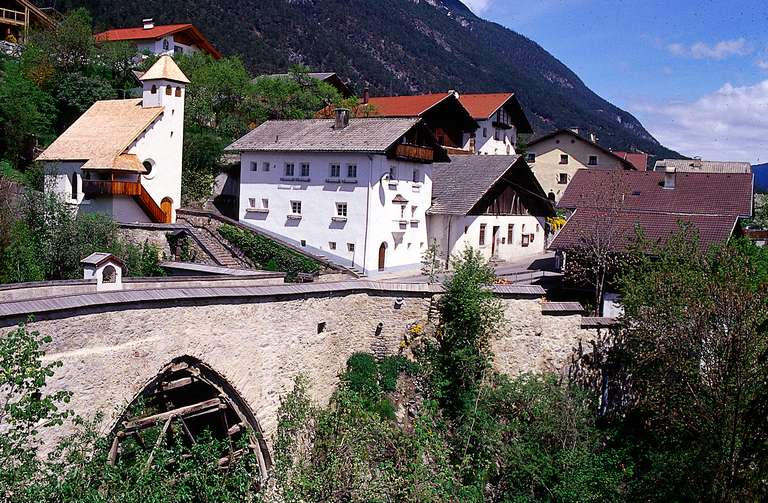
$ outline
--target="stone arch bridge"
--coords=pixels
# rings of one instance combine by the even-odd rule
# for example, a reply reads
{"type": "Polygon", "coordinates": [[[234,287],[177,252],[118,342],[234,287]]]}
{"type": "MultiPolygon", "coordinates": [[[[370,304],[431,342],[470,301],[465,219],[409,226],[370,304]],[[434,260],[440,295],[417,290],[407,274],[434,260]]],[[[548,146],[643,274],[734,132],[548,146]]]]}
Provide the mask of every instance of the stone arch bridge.
{"type": "MultiPolygon", "coordinates": [[[[79,293],[59,295],[47,288],[44,297],[31,297],[21,292],[0,291],[0,327],[5,333],[32,314],[31,328],[53,338],[45,358],[64,362],[48,385],[53,389],[65,389],[74,393],[69,407],[86,418],[102,410],[112,427],[128,405],[142,390],[181,357],[196,359],[220,376],[245,409],[269,442],[277,424],[276,418],[281,396],[291,389],[295,376],[305,372],[311,379],[315,399],[326,402],[349,355],[364,350],[379,356],[396,353],[408,325],[427,318],[436,296],[442,292],[442,286],[364,281],[270,285],[242,282],[234,286],[211,279],[200,283],[159,282],[142,289],[79,293]]],[[[580,342],[594,339],[602,319],[582,318],[579,304],[545,302],[543,289],[537,286],[496,286],[496,292],[505,307],[505,326],[502,336],[494,342],[497,369],[511,373],[546,370],[563,371],[580,342]]],[[[45,439],[49,444],[68,431],[60,430],[45,439]]]]}

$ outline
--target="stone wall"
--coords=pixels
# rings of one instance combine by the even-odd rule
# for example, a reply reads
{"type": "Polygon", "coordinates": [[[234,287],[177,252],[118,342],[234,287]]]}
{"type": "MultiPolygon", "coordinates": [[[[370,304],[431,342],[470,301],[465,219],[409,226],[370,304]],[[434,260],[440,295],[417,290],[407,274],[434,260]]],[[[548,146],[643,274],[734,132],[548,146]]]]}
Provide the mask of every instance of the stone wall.
{"type": "MultiPolygon", "coordinates": [[[[104,429],[111,428],[112,422],[166,363],[177,356],[190,355],[204,361],[231,383],[251,407],[268,439],[274,434],[280,397],[291,389],[293,380],[302,371],[312,379],[314,398],[321,402],[327,401],[349,356],[357,351],[395,354],[409,324],[426,319],[432,294],[374,293],[349,292],[270,298],[193,301],[155,307],[141,306],[75,310],[64,315],[34,322],[31,328],[54,338],[47,350],[47,359],[64,362],[49,384],[52,389],[65,389],[73,392],[71,408],[80,415],[91,416],[100,410],[108,414],[104,429]],[[396,301],[405,295],[401,306],[396,301]]],[[[506,321],[505,330],[494,344],[497,368],[511,374],[549,370],[563,372],[579,338],[592,338],[591,332],[579,328],[579,316],[544,316],[538,298],[503,299],[506,321]]],[[[67,432],[63,429],[46,439],[50,447],[56,436],[67,432]]]]}

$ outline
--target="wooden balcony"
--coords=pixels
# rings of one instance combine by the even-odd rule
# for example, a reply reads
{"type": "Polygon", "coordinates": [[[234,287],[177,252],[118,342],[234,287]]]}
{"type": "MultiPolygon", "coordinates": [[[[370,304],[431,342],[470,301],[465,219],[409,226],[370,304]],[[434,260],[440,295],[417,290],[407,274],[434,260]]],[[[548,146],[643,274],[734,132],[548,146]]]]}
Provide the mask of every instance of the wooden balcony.
{"type": "Polygon", "coordinates": [[[106,195],[129,196],[139,196],[142,192],[142,187],[140,182],[105,180],[83,180],[83,185],[82,189],[85,194],[94,196],[106,195]]]}
{"type": "Polygon", "coordinates": [[[26,26],[26,22],[27,20],[25,12],[2,8],[0,8],[0,23],[6,24],[10,24],[20,26],[26,26]]]}
{"type": "Polygon", "coordinates": [[[161,208],[143,187],[140,182],[105,180],[83,180],[82,187],[83,192],[88,196],[132,196],[154,223],[170,223],[171,215],[167,213],[161,208]]]}
{"type": "Polygon", "coordinates": [[[433,162],[434,158],[434,149],[430,147],[426,147],[410,144],[397,144],[394,154],[397,158],[408,160],[412,160],[424,162],[433,162]]]}

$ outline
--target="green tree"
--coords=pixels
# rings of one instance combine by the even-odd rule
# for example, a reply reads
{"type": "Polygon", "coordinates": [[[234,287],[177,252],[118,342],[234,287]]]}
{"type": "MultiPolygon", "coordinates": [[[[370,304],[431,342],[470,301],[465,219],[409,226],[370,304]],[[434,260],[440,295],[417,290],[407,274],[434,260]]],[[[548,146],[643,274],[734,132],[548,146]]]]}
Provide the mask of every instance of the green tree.
{"type": "Polygon", "coordinates": [[[635,485],[638,499],[673,499],[683,493],[692,500],[711,501],[752,501],[764,499],[768,494],[764,482],[768,473],[768,385],[768,285],[764,252],[744,243],[725,246],[707,253],[700,252],[697,241],[680,232],[662,249],[655,251],[653,259],[642,255],[637,266],[627,271],[621,281],[625,318],[624,329],[615,353],[624,365],[624,395],[615,399],[619,405],[617,413],[627,437],[637,439],[639,479],[635,485]]]}
{"type": "Polygon", "coordinates": [[[441,249],[436,239],[434,239],[422,256],[421,266],[421,273],[428,278],[428,283],[433,283],[437,281],[438,277],[444,270],[443,262],[441,256],[441,249]]]}
{"type": "Polygon", "coordinates": [[[297,119],[306,119],[315,117],[317,113],[330,104],[340,102],[342,98],[336,89],[328,84],[308,75],[309,69],[303,66],[293,66],[286,77],[273,77],[265,76],[257,78],[254,83],[254,96],[256,103],[257,116],[262,120],[297,119]]]}

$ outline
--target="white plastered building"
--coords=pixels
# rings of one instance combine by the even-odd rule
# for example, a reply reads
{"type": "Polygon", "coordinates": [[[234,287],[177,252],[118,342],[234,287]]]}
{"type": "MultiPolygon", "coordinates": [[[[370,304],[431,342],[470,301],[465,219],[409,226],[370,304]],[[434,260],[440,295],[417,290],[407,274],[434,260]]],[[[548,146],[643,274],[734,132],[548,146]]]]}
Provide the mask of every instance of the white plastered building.
{"type": "Polygon", "coordinates": [[[472,133],[464,135],[464,149],[480,155],[516,155],[517,139],[518,134],[528,135],[533,133],[532,127],[514,93],[485,93],[483,94],[457,94],[460,102],[478,124],[478,129],[472,133]]]}
{"type": "Polygon", "coordinates": [[[96,102],[44,151],[37,159],[44,162],[46,177],[46,191],[53,191],[82,211],[106,213],[119,222],[175,222],[175,210],[180,207],[184,121],[184,105],[186,85],[190,82],[169,56],[162,56],[142,77],[142,99],[106,100],[96,102]]]}
{"type": "Polygon", "coordinates": [[[228,147],[227,151],[241,153],[239,220],[243,223],[258,228],[331,261],[371,275],[387,272],[419,269],[423,252],[427,246],[426,210],[431,206],[432,182],[432,161],[448,161],[445,152],[419,118],[372,118],[350,119],[348,111],[338,110],[335,119],[321,119],[286,121],[267,121],[228,147]]]}
{"type": "Polygon", "coordinates": [[[433,203],[428,212],[427,220],[429,241],[439,244],[442,257],[445,261],[470,247],[478,250],[486,260],[510,261],[544,253],[546,240],[546,217],[554,215],[554,209],[532,172],[521,156],[490,156],[454,156],[450,163],[436,163],[433,167],[433,203]]]}

